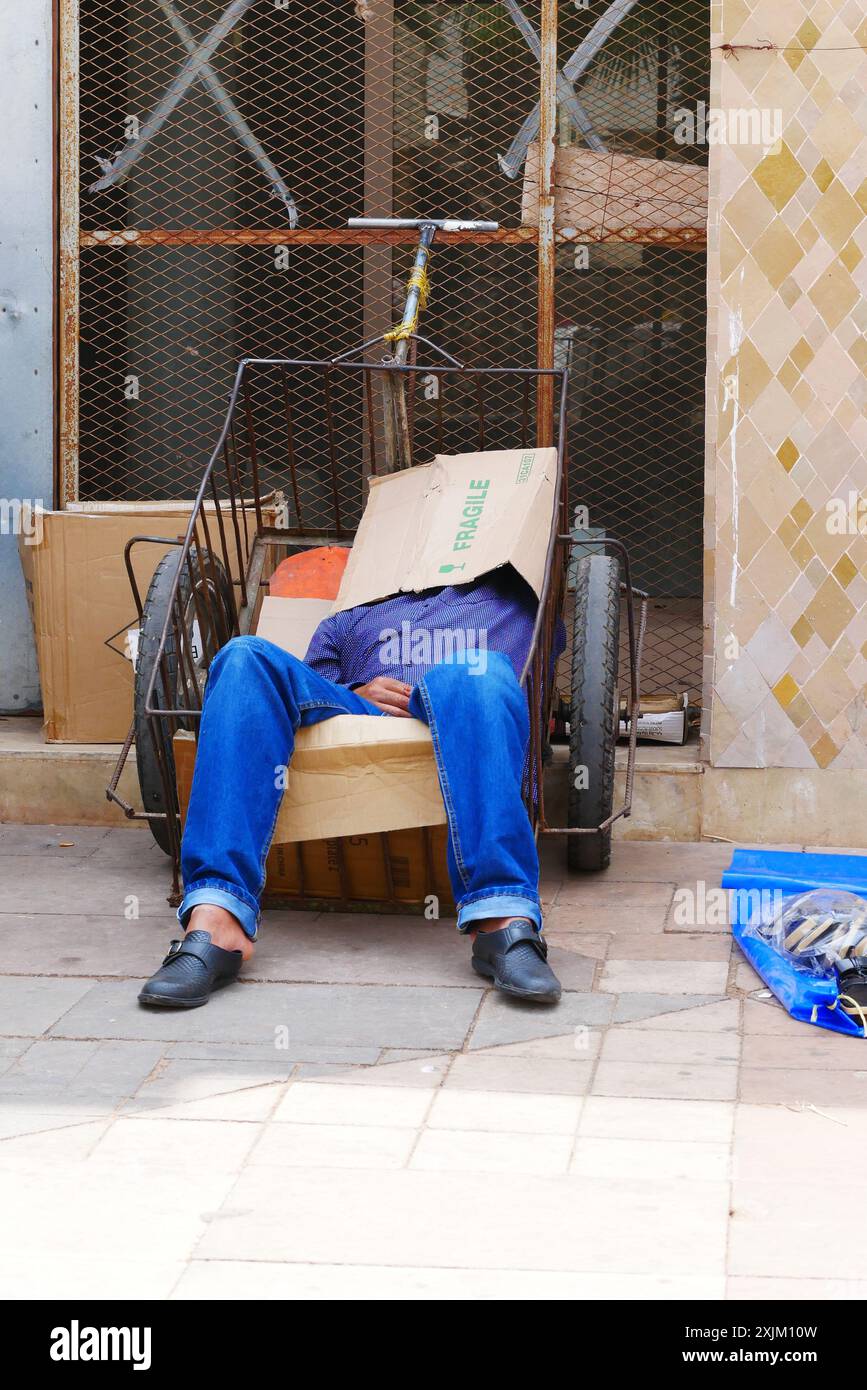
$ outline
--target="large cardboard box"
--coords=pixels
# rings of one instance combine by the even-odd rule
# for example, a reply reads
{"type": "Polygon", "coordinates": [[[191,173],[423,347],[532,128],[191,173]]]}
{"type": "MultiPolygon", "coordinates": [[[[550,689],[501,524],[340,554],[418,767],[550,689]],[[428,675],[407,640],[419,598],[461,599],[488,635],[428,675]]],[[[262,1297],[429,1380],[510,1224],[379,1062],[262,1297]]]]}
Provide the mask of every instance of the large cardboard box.
{"type": "MultiPolygon", "coordinates": [[[[371,907],[399,904],[422,909],[435,894],[442,914],[454,909],[446,865],[447,824],[428,727],[419,721],[342,714],[299,731],[266,868],[265,901],[351,902],[371,907]]],[[[302,659],[317,625],[326,615],[406,591],[466,582],[510,562],[540,594],[548,545],[557,512],[557,450],[530,448],[459,456],[439,456],[429,465],[372,479],[369,498],[336,600],[265,598],[256,633],[302,659]]],[[[181,814],[185,819],[195,759],[195,736],[180,731],[174,742],[181,814]]]]}
{"type": "MultiPolygon", "coordinates": [[[[130,656],[124,656],[126,632],[137,630],[138,620],[124,561],[124,546],[133,535],[147,534],[174,539],[184,535],[192,508],[182,503],[154,503],[133,505],[109,504],[89,510],[40,511],[35,516],[34,539],[19,535],[19,550],[34,630],[44,710],[44,734],[47,742],[123,743],[131,723],[134,670],[130,656]]],[[[140,594],[144,600],[154,570],[170,545],[136,545],[131,558],[140,594]]],[[[227,528],[227,543],[234,561],[235,541],[231,526],[227,528]]],[[[217,527],[210,527],[213,540],[217,527]]]]}

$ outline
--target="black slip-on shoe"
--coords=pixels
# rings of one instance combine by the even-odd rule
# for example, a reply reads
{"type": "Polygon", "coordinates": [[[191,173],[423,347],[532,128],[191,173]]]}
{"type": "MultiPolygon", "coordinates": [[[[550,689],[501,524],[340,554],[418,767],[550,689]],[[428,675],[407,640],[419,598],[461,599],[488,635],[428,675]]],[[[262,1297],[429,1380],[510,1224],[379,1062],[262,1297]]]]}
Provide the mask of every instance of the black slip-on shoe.
{"type": "Polygon", "coordinates": [[[472,967],[479,974],[492,980],[496,988],[508,994],[528,1000],[543,1003],[557,1003],[561,996],[561,986],[547,962],[547,945],[529,918],[521,918],[494,932],[477,932],[472,951],[472,967]]]}
{"type": "Polygon", "coordinates": [[[212,944],[210,932],[195,929],[182,940],[173,940],[160,968],[144,985],[138,997],[140,1004],[177,1008],[195,1008],[207,1003],[213,991],[237,979],[243,959],[241,950],[229,951],[212,944]]]}

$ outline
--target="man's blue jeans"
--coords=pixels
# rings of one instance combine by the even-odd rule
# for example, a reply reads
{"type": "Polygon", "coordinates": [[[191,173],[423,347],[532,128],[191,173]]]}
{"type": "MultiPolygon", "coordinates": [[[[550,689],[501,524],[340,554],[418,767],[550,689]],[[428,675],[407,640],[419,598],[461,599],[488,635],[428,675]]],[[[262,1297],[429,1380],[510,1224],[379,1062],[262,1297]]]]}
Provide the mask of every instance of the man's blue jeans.
{"type": "MultiPolygon", "coordinates": [[[[233,913],[251,940],[256,937],[267,856],[282,796],[281,770],[291,762],[296,729],[346,712],[390,718],[347,687],[333,683],[269,641],[253,636],[232,639],[219,653],[210,667],[203,709],[194,777],[182,845],[182,870],[185,894],[177,915],[183,925],[196,904],[218,904],[233,913]]],[[[541,927],[535,839],[520,792],[529,732],[527,701],[507,657],[489,652],[484,672],[459,662],[435,666],[412,691],[409,711],[429,726],[449,826],[448,867],[462,932],[478,919],[524,915],[541,927]]]]}

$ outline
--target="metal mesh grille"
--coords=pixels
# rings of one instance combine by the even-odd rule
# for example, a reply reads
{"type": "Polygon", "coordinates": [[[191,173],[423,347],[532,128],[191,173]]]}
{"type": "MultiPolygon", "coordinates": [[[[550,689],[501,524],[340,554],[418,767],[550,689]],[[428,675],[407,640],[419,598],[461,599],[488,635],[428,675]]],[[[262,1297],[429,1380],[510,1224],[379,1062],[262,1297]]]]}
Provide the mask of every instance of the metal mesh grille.
{"type": "MultiPolygon", "coordinates": [[[[707,101],[709,78],[708,13],[692,0],[640,0],[626,13],[575,88],[587,125],[581,137],[561,102],[559,120],[556,301],[558,363],[570,363],[570,498],[588,508],[589,524],[623,540],[630,550],[635,583],[652,594],[643,666],[643,691],[682,689],[701,692],[702,524],[704,491],[705,249],[707,146],[680,140],[689,127],[681,115],[707,101]]],[[[591,29],[597,10],[561,5],[559,44],[561,70],[591,29]]]]}
{"type": "MultiPolygon", "coordinates": [[[[529,118],[540,99],[540,0],[59,0],[79,16],[80,288],[79,445],[72,491],[80,500],[189,498],[214,445],[237,361],[243,355],[327,356],[381,332],[399,313],[413,235],[347,232],[349,216],[462,215],[499,220],[501,232],[435,247],[432,297],[422,330],[468,364],[532,365],[537,351],[537,135],[529,118]]],[[[687,0],[561,0],[558,61],[562,72],[602,17],[619,16],[590,62],[558,96],[557,361],[572,364],[570,496],[589,507],[590,522],[627,541],[635,556],[635,581],[659,595],[668,627],[651,627],[647,689],[698,684],[702,473],[704,151],[674,142],[675,111],[707,95],[707,8],[687,0]],[[645,160],[663,165],[637,206],[635,179],[645,160]]],[[[518,428],[518,403],[505,394],[487,407],[501,434],[518,428]]],[[[358,413],[349,407],[335,411],[341,452],[357,448],[358,413]]]]}

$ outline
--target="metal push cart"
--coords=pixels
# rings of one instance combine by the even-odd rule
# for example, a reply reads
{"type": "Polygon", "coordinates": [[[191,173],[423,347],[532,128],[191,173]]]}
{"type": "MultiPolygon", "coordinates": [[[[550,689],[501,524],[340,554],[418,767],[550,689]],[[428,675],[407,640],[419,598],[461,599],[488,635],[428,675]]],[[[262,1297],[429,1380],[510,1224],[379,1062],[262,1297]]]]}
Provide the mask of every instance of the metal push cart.
{"type": "MultiPolygon", "coordinates": [[[[428,291],[428,262],[437,231],[483,229],[494,225],[425,219],[414,222],[358,219],[354,226],[418,226],[419,238],[401,322],[388,333],[329,359],[243,359],[238,366],[222,431],[202,476],[184,537],[134,536],[124,556],[140,623],[134,693],[134,718],[106,794],[129,818],[146,818],[155,838],[172,860],[174,901],[179,894],[181,824],[173,749],[175,733],[198,730],[208,666],[225,642],[254,630],[261,596],[275,562],[321,546],[350,547],[362,513],[367,477],[428,461],[433,455],[554,443],[557,450],[556,509],[532,642],[520,680],[527,694],[531,734],[524,780],[524,804],[538,836],[565,835],[570,868],[592,870],[608,867],[613,822],[630,814],[634,771],[640,663],[648,597],[632,586],[627,550],[617,540],[593,541],[594,554],[571,534],[566,463],[567,370],[466,365],[416,331],[428,291]],[[571,655],[568,825],[549,826],[545,813],[544,774],[553,691],[552,652],[556,622],[563,609],[570,560],[575,592],[571,655]],[[629,665],[626,707],[629,738],[623,802],[614,810],[615,747],[620,717],[618,666],[621,609],[625,610],[629,665]],[[169,546],[143,599],[130,562],[133,547],[150,544],[169,546]],[[119,793],[120,777],[134,742],[143,806],[136,810],[119,793]],[[537,407],[544,392],[553,408],[555,440],[537,438],[537,407]],[[338,448],[338,437],[356,440],[350,455],[338,448]],[[392,350],[373,361],[384,340],[392,350]]],[[[328,905],[343,911],[357,905],[346,895],[328,905]]],[[[394,883],[384,835],[385,882],[394,883]]],[[[307,906],[303,883],[294,905],[307,906]]],[[[385,907],[407,911],[392,895],[385,907]]]]}

